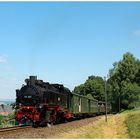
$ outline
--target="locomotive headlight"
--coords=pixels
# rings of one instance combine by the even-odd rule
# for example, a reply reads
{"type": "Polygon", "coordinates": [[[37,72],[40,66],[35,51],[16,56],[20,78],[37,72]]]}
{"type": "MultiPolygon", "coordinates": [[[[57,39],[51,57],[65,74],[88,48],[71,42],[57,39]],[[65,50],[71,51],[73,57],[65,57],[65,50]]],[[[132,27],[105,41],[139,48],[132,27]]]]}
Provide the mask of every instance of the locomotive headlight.
{"type": "Polygon", "coordinates": [[[32,96],[28,96],[28,98],[32,98],[32,96]]]}
{"type": "Polygon", "coordinates": [[[39,105],[39,108],[43,108],[43,106],[41,105],[39,105]]]}

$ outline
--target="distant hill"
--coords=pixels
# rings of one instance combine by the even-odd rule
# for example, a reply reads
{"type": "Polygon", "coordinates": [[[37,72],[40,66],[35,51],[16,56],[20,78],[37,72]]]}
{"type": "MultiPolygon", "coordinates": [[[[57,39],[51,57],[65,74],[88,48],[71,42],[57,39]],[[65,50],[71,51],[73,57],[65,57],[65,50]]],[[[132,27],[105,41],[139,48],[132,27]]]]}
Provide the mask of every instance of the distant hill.
{"type": "Polygon", "coordinates": [[[2,99],[0,99],[0,104],[2,104],[7,105],[15,102],[15,100],[2,99]]]}

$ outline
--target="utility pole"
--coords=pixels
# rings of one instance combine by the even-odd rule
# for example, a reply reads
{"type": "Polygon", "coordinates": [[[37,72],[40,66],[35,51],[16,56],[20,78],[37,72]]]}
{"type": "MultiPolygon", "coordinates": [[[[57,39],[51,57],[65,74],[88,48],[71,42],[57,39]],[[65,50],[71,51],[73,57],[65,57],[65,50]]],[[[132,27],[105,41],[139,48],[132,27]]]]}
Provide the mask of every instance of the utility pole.
{"type": "Polygon", "coordinates": [[[119,96],[119,114],[120,112],[120,94],[119,96]]]}
{"type": "Polygon", "coordinates": [[[106,93],[107,84],[106,77],[104,77],[105,85],[105,120],[107,123],[107,91],[106,93]]]}

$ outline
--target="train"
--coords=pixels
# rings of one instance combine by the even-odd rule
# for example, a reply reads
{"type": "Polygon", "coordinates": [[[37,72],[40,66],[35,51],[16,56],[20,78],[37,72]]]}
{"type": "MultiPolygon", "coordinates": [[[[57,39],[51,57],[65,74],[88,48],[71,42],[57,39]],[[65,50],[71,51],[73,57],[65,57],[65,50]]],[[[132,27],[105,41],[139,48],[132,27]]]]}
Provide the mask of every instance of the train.
{"type": "Polygon", "coordinates": [[[42,80],[37,79],[37,76],[29,76],[29,79],[25,79],[26,84],[21,86],[21,88],[16,90],[16,98],[15,109],[16,107],[15,116],[16,124],[32,124],[33,127],[43,126],[45,125],[68,121],[75,119],[83,118],[102,114],[105,114],[106,108],[105,110],[105,106],[107,108],[107,113],[111,113],[111,105],[109,104],[105,105],[105,102],[89,98],[72,92],[61,84],[52,84],[48,82],[45,82],[42,80]]]}

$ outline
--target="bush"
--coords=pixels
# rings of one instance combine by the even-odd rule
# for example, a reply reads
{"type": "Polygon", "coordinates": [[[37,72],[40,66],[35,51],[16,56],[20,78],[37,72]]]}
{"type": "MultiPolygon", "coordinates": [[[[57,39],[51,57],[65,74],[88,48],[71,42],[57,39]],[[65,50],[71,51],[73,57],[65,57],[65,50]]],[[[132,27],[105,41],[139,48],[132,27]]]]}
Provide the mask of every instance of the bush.
{"type": "Polygon", "coordinates": [[[12,113],[8,115],[8,119],[13,119],[14,118],[14,114],[12,113]]]}
{"type": "Polygon", "coordinates": [[[1,125],[3,118],[2,114],[1,116],[0,114],[0,125],[1,125]]]}

